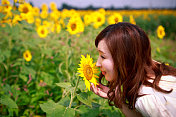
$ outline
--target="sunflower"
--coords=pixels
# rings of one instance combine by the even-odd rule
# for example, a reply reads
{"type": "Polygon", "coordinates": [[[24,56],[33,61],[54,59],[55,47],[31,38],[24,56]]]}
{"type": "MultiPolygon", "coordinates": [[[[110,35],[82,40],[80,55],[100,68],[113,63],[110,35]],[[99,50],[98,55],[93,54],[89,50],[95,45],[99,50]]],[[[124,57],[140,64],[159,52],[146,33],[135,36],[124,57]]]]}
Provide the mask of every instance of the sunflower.
{"type": "Polygon", "coordinates": [[[45,38],[48,34],[48,29],[44,26],[38,26],[37,31],[37,32],[40,37],[41,38],[45,38]]]}
{"type": "Polygon", "coordinates": [[[39,16],[40,14],[40,9],[37,7],[33,7],[33,15],[35,16],[39,16]]]}
{"type": "Polygon", "coordinates": [[[46,19],[47,18],[49,14],[48,11],[43,10],[40,14],[40,16],[42,19],[46,19]]]}
{"type": "Polygon", "coordinates": [[[164,39],[163,38],[165,35],[165,30],[163,26],[161,25],[159,25],[157,29],[157,35],[160,39],[164,39]]]}
{"type": "Polygon", "coordinates": [[[131,14],[130,16],[130,23],[136,25],[136,23],[134,18],[131,14]]]}
{"type": "Polygon", "coordinates": [[[21,19],[19,15],[14,15],[14,17],[12,21],[12,24],[15,25],[20,21],[21,21],[21,19]]]}
{"type": "Polygon", "coordinates": [[[27,14],[26,15],[26,21],[30,24],[34,23],[34,18],[33,13],[29,13],[27,14]]]}
{"type": "Polygon", "coordinates": [[[80,73],[79,76],[83,77],[84,82],[85,80],[86,89],[87,87],[90,92],[90,82],[94,84],[95,86],[98,85],[96,78],[98,78],[98,76],[94,74],[98,73],[98,71],[95,65],[97,63],[93,63],[93,59],[89,57],[91,56],[89,55],[88,54],[86,58],[82,55],[81,54],[82,59],[81,57],[80,65],[79,63],[80,68],[78,68],[78,73],[80,73]]]}
{"type": "Polygon", "coordinates": [[[51,2],[50,5],[50,7],[52,11],[57,10],[57,6],[55,2],[51,2]]]}
{"type": "Polygon", "coordinates": [[[36,28],[37,27],[41,25],[41,19],[40,18],[36,18],[35,21],[36,28]]]}
{"type": "Polygon", "coordinates": [[[83,18],[84,18],[84,24],[87,26],[92,23],[92,19],[91,15],[87,14],[85,14],[83,18]]]}
{"type": "Polygon", "coordinates": [[[100,13],[101,12],[95,11],[93,14],[92,12],[93,22],[94,29],[95,27],[96,29],[103,25],[105,22],[105,15],[100,13]]]}
{"type": "Polygon", "coordinates": [[[117,13],[114,14],[108,17],[108,24],[114,24],[119,22],[123,22],[123,18],[121,14],[117,13]]]}
{"type": "Polygon", "coordinates": [[[28,3],[23,3],[25,4],[20,4],[18,9],[19,9],[20,12],[26,14],[32,12],[32,6],[28,3]]]}
{"type": "Polygon", "coordinates": [[[24,59],[28,62],[31,61],[32,57],[31,52],[28,50],[26,50],[23,54],[24,59]]]}
{"type": "Polygon", "coordinates": [[[47,4],[43,3],[41,6],[42,11],[48,11],[48,7],[47,4]]]}
{"type": "Polygon", "coordinates": [[[72,19],[71,17],[67,26],[67,30],[70,34],[74,35],[75,34],[80,33],[84,31],[84,25],[80,17],[75,18],[77,17],[73,17],[72,19]]]}
{"type": "Polygon", "coordinates": [[[61,28],[60,24],[55,24],[56,32],[56,33],[60,33],[61,29],[61,28]]]}
{"type": "Polygon", "coordinates": [[[50,15],[50,19],[54,21],[57,21],[58,20],[60,16],[60,12],[57,10],[52,11],[49,15],[50,15]]]}

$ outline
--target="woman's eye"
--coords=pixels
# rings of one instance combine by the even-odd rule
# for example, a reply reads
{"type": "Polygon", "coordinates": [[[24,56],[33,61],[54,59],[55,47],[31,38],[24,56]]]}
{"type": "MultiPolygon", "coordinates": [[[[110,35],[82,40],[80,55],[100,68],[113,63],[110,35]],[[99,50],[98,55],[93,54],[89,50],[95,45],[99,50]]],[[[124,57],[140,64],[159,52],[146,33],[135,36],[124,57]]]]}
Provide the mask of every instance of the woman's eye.
{"type": "Polygon", "coordinates": [[[105,59],[105,57],[101,55],[101,58],[105,59]]]}

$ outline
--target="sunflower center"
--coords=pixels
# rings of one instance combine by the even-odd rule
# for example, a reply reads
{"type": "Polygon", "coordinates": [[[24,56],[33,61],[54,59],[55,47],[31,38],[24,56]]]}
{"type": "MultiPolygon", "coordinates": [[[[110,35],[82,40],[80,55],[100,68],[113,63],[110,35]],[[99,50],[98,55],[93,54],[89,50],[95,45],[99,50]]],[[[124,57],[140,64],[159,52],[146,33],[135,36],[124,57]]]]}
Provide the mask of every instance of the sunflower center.
{"type": "Polygon", "coordinates": [[[97,20],[99,23],[101,20],[100,16],[97,20]]]}
{"type": "Polygon", "coordinates": [[[5,6],[8,10],[9,6],[8,5],[5,6]]]}
{"type": "Polygon", "coordinates": [[[23,13],[28,13],[28,11],[29,11],[27,7],[24,7],[23,9],[23,13]]]}
{"type": "Polygon", "coordinates": [[[28,54],[26,54],[26,58],[28,58],[28,54]]]}
{"type": "Polygon", "coordinates": [[[118,22],[118,18],[115,18],[115,22],[117,23],[118,22]]]}
{"type": "Polygon", "coordinates": [[[159,31],[160,35],[162,35],[162,30],[159,31]]]}
{"type": "Polygon", "coordinates": [[[87,80],[91,80],[93,75],[93,73],[92,69],[90,65],[85,65],[84,68],[83,72],[85,77],[86,77],[87,80]]]}
{"type": "Polygon", "coordinates": [[[74,31],[76,28],[76,24],[75,23],[71,25],[71,29],[74,31]]]}
{"type": "Polygon", "coordinates": [[[41,30],[41,34],[44,34],[45,33],[44,30],[41,30]]]}

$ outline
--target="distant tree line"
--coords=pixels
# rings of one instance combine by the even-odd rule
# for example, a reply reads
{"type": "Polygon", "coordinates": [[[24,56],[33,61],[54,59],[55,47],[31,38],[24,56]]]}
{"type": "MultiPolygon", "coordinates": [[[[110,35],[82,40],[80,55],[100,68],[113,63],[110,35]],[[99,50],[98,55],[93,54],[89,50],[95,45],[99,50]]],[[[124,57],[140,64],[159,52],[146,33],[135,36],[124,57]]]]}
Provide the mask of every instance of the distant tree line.
{"type": "MultiPolygon", "coordinates": [[[[101,7],[95,7],[92,5],[90,5],[87,7],[82,8],[70,5],[66,4],[68,3],[63,3],[60,9],[59,7],[58,10],[67,9],[83,10],[96,10],[100,8],[101,7]]],[[[106,10],[134,10],[149,9],[171,9],[176,10],[176,6],[173,8],[156,8],[158,7],[152,8],[147,8],[143,7],[139,8],[133,8],[129,6],[124,6],[123,8],[119,8],[112,6],[108,7],[110,8],[103,8],[106,10]]],[[[30,0],[30,4],[33,6],[34,6],[32,2],[30,0]]]]}
{"type": "MultiPolygon", "coordinates": [[[[82,8],[73,6],[71,5],[69,5],[65,3],[63,3],[60,9],[59,7],[59,10],[65,9],[69,9],[82,10],[96,10],[100,8],[101,7],[95,7],[91,5],[90,5],[87,7],[82,8]]],[[[119,8],[112,6],[108,8],[105,8],[105,10],[132,10],[133,9],[137,10],[140,9],[138,10],[145,9],[176,9],[176,5],[175,8],[156,8],[158,7],[152,8],[143,8],[145,7],[137,8],[133,8],[129,6],[124,6],[123,8],[119,8]]]]}

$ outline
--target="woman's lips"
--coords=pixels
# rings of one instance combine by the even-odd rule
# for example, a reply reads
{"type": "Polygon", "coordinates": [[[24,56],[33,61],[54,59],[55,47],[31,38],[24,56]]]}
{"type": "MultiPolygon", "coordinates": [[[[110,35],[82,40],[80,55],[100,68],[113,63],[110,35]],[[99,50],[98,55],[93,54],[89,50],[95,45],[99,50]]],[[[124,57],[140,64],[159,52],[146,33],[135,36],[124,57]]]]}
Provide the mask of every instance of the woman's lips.
{"type": "Polygon", "coordinates": [[[105,75],[107,73],[103,71],[102,70],[102,74],[105,75]]]}

